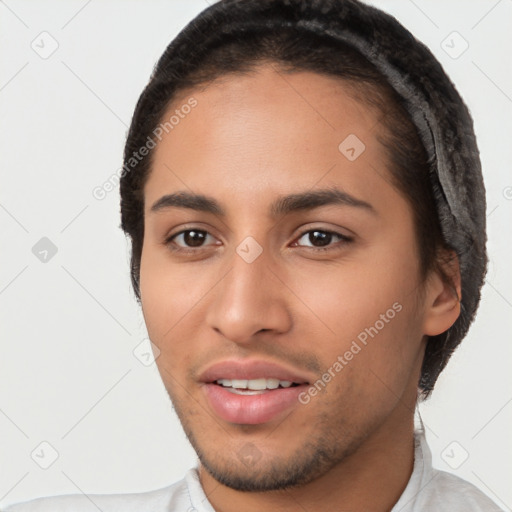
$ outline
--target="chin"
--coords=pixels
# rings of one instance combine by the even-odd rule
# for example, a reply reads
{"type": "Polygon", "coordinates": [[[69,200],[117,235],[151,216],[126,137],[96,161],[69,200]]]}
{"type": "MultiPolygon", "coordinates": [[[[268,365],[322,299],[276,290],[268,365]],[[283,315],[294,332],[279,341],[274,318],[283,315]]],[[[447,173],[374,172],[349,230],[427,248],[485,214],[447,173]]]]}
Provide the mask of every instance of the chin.
{"type": "Polygon", "coordinates": [[[249,492],[262,492],[287,489],[305,485],[326,474],[357,449],[361,440],[358,439],[346,446],[341,446],[340,438],[331,435],[314,437],[314,442],[304,441],[294,448],[289,455],[265,450],[260,443],[261,451],[257,442],[235,442],[233,438],[226,439],[226,449],[218,451],[220,444],[215,444],[208,440],[198,441],[192,432],[185,430],[186,434],[195,450],[203,467],[216,481],[235,490],[249,492]]]}

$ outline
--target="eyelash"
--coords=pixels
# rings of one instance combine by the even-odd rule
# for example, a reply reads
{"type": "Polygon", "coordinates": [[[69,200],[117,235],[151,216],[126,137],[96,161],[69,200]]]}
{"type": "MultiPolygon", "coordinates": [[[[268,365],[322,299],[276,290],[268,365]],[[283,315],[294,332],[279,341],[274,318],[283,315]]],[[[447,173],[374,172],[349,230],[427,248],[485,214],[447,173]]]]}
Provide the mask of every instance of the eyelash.
{"type": "MultiPolygon", "coordinates": [[[[196,231],[194,232],[206,233],[207,236],[213,236],[207,231],[202,229],[188,228],[172,235],[165,240],[165,245],[174,252],[189,253],[195,253],[210,246],[199,246],[198,248],[182,247],[176,245],[174,241],[177,237],[186,233],[196,231]]],[[[301,233],[295,240],[299,240],[309,233],[318,232],[336,237],[337,237],[341,240],[337,241],[343,245],[353,242],[353,238],[334,231],[326,230],[316,228],[307,230],[301,233]]],[[[339,249],[339,246],[331,246],[334,244],[330,244],[326,247],[302,246],[298,247],[307,247],[316,252],[322,252],[339,249]]]]}

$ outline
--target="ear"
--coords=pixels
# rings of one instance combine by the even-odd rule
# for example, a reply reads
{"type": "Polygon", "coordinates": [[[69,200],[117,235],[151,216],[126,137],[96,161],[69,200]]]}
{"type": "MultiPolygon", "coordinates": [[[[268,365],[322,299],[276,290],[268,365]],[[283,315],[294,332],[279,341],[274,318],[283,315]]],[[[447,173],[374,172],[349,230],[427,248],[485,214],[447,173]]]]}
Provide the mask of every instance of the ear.
{"type": "Polygon", "coordinates": [[[425,312],[423,330],[424,334],[430,336],[434,336],[442,333],[449,329],[455,322],[460,314],[461,286],[460,270],[458,258],[454,251],[446,251],[439,257],[439,270],[433,271],[427,280],[425,299],[425,312]]]}

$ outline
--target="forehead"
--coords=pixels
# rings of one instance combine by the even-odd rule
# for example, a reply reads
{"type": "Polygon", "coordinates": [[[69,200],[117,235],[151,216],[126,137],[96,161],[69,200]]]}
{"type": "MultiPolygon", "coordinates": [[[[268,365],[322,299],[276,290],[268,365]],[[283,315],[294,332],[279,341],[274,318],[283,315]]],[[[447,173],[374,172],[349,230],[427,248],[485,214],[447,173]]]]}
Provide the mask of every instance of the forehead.
{"type": "Polygon", "coordinates": [[[175,122],[154,149],[152,170],[145,189],[146,209],[164,192],[187,188],[195,192],[223,194],[227,201],[242,200],[254,205],[271,201],[273,195],[322,186],[341,186],[356,195],[367,195],[389,181],[384,150],[376,138],[384,129],[377,112],[354,98],[346,83],[339,79],[311,72],[284,73],[276,64],[265,64],[248,74],[229,74],[203,87],[182,92],[162,118],[163,123],[173,116],[175,122]],[[194,108],[185,108],[193,100],[194,108]]]}

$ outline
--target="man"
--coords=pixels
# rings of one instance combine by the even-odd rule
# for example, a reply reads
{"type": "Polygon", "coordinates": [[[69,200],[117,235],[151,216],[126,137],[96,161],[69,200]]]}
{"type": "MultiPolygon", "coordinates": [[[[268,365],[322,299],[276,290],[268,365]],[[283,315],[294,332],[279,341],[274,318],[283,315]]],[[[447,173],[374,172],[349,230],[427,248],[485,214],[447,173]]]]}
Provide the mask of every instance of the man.
{"type": "Polygon", "coordinates": [[[12,511],[37,510],[259,511],[264,510],[467,511],[500,510],[474,486],[452,475],[433,470],[423,431],[414,432],[413,416],[418,399],[428,396],[455,347],[464,337],[478,305],[486,264],[484,191],[471,118],[463,102],[431,53],[388,15],[355,1],[230,0],[213,4],[185,28],[164,53],[138,103],[126,143],[121,192],[122,227],[132,240],[132,280],[152,342],[159,349],[158,370],[200,463],[179,482],[163,489],[135,495],[73,496],[41,499],[7,509],[12,511]]]}

